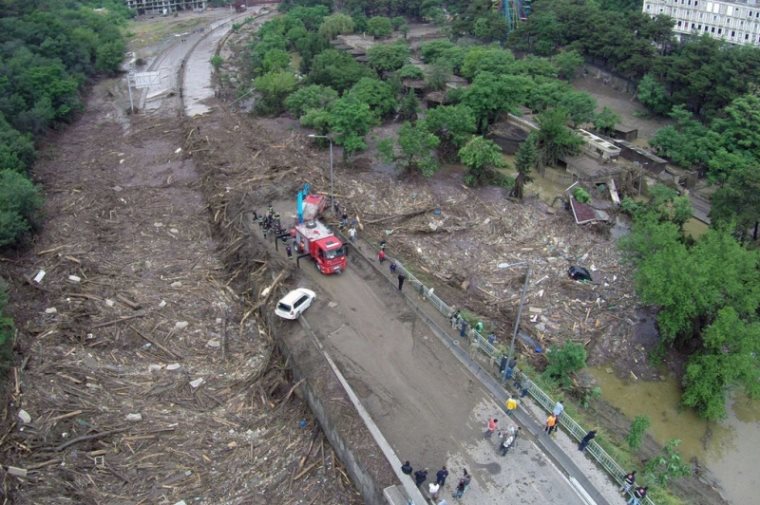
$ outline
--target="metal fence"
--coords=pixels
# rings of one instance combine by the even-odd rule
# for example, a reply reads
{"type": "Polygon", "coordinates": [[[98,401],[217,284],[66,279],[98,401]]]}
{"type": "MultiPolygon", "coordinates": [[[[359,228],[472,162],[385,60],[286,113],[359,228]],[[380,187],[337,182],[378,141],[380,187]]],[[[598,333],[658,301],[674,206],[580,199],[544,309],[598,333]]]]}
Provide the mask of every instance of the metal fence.
{"type": "MultiPolygon", "coordinates": [[[[397,260],[395,260],[398,270],[403,272],[407,280],[421,296],[425,300],[429,302],[443,315],[450,318],[454,310],[434,293],[432,289],[427,287],[397,260]]],[[[618,485],[622,485],[622,477],[628,472],[611,457],[599,444],[592,440],[588,446],[587,451],[618,485]]],[[[550,412],[555,404],[554,400],[522,372],[515,370],[515,377],[519,377],[519,381],[523,388],[545,409],[550,412]]],[[[493,360],[499,362],[505,354],[491,343],[473,328],[469,328],[468,335],[473,346],[493,360]]],[[[586,435],[587,431],[568,415],[563,413],[559,419],[560,423],[569,434],[579,441],[586,435]]],[[[656,505],[648,495],[642,502],[647,505],[656,505]]]]}

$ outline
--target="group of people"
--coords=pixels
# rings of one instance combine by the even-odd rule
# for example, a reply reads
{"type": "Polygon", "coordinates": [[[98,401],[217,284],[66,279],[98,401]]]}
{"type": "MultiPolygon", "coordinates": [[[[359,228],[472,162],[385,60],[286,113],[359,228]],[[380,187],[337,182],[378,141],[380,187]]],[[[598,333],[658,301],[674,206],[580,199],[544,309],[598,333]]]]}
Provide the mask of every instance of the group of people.
{"type": "MultiPolygon", "coordinates": [[[[398,290],[402,291],[404,283],[406,279],[406,275],[403,270],[398,268],[398,266],[394,260],[390,260],[389,268],[391,275],[396,275],[398,280],[398,290]]],[[[378,260],[381,264],[385,262],[386,258],[386,253],[385,249],[387,244],[385,240],[380,241],[380,248],[378,252],[378,260]]]]}
{"type": "Polygon", "coordinates": [[[254,209],[253,215],[254,221],[258,223],[259,227],[263,230],[264,237],[266,238],[269,232],[273,231],[276,236],[286,232],[281,223],[280,214],[274,211],[273,206],[270,204],[264,214],[260,215],[254,209]]]}
{"type": "Polygon", "coordinates": [[[636,475],[636,470],[630,472],[623,477],[623,484],[619,491],[624,495],[629,494],[630,498],[627,502],[628,505],[640,505],[648,493],[648,486],[641,486],[635,487],[636,475]]]}
{"type": "Polygon", "coordinates": [[[552,412],[547,418],[545,425],[544,432],[548,435],[552,435],[558,431],[559,425],[559,418],[564,411],[564,405],[561,399],[556,402],[553,408],[552,412]]]}
{"type": "MultiPolygon", "coordinates": [[[[428,494],[431,499],[437,505],[447,505],[446,499],[440,497],[449,474],[448,468],[444,465],[436,472],[435,481],[431,481],[428,485],[428,494]]],[[[420,489],[428,477],[428,468],[421,469],[414,471],[412,466],[407,459],[401,467],[401,472],[414,479],[415,485],[420,489]]],[[[451,495],[457,499],[461,498],[469,486],[471,481],[471,476],[466,469],[463,469],[463,474],[458,481],[456,486],[451,495]]]]}

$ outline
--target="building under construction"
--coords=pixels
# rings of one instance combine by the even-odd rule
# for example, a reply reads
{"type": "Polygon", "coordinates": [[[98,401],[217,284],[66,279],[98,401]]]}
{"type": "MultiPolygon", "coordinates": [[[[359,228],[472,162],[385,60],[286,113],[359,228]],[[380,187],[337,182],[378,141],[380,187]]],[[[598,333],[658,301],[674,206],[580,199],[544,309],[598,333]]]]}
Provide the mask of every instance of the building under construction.
{"type": "Polygon", "coordinates": [[[205,9],[207,4],[206,0],[125,0],[128,7],[138,13],[138,15],[150,14],[159,14],[166,15],[176,11],[199,10],[205,9]]]}

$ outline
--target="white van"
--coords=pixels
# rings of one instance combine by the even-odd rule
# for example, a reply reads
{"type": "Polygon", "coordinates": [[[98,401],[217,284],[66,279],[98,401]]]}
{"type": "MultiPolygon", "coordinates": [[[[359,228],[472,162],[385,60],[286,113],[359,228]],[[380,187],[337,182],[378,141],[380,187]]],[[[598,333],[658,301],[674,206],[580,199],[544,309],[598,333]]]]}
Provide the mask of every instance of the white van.
{"type": "Polygon", "coordinates": [[[275,310],[275,314],[280,317],[286,319],[297,319],[312,303],[316,298],[315,292],[304,288],[298,288],[286,294],[278,303],[275,310]]]}

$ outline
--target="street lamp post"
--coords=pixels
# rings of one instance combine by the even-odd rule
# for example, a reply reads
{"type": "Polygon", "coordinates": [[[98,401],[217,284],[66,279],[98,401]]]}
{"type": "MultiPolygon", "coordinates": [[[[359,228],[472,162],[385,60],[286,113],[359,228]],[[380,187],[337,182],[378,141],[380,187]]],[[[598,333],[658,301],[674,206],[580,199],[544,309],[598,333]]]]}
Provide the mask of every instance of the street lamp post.
{"type": "Polygon", "coordinates": [[[330,171],[330,204],[332,209],[335,210],[334,203],[333,175],[333,144],[332,140],[329,136],[310,134],[309,133],[308,137],[313,138],[318,138],[327,139],[329,142],[329,149],[330,171]]]}

